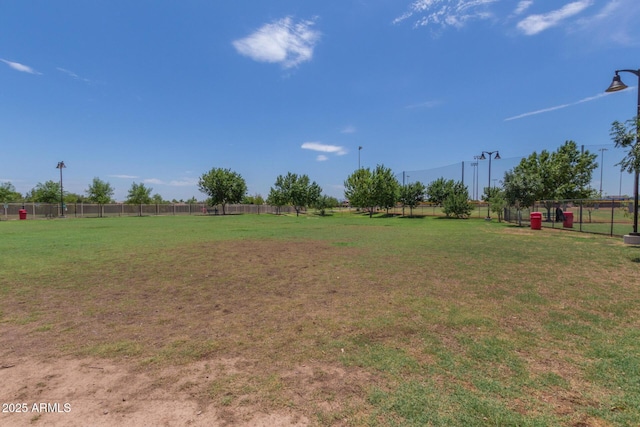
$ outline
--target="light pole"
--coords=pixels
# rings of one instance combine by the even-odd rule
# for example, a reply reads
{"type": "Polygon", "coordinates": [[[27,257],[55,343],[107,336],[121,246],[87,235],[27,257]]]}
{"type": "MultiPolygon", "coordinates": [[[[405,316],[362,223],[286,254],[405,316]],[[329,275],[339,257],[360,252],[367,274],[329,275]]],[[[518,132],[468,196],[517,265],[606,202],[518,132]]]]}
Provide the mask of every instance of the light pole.
{"type": "MultiPolygon", "coordinates": [[[[606,92],[615,92],[626,89],[628,86],[622,82],[619,76],[619,72],[628,72],[633,74],[638,77],[638,95],[636,115],[636,124],[640,114],[640,70],[623,69],[621,70],[616,70],[611,85],[606,90],[606,92]]],[[[639,175],[640,171],[636,165],[634,173],[634,214],[633,233],[629,233],[634,236],[640,236],[638,232],[638,197],[639,175]]],[[[640,128],[637,128],[636,133],[636,149],[640,141],[640,128]]]]}
{"type": "Polygon", "coordinates": [[[358,169],[360,169],[361,168],[360,163],[360,153],[363,147],[361,146],[359,146],[358,149],[358,169]]]}
{"type": "Polygon", "coordinates": [[[498,151],[483,151],[478,159],[481,160],[486,160],[485,154],[488,154],[489,162],[488,179],[488,183],[487,206],[488,204],[487,211],[487,215],[486,220],[491,220],[490,213],[490,204],[489,202],[491,194],[491,164],[492,156],[497,160],[501,158],[498,151]],[[493,156],[494,152],[496,156],[493,156]]]}
{"type": "Polygon", "coordinates": [[[604,151],[608,151],[608,149],[606,148],[602,148],[598,150],[601,152],[601,163],[600,167],[601,171],[600,184],[600,188],[599,192],[600,194],[600,198],[602,198],[602,194],[603,176],[603,165],[604,151]]]}
{"type": "MultiPolygon", "coordinates": [[[[478,162],[476,161],[477,162],[472,162],[471,165],[474,169],[473,175],[473,179],[472,194],[473,200],[477,200],[477,180],[476,182],[478,162]]],[[[474,156],[474,158],[475,158],[479,156],[474,156]]]]}
{"type": "Polygon", "coordinates": [[[60,218],[64,218],[64,211],[63,190],[62,169],[66,167],[63,161],[59,161],[56,167],[56,168],[60,170],[60,218]]]}

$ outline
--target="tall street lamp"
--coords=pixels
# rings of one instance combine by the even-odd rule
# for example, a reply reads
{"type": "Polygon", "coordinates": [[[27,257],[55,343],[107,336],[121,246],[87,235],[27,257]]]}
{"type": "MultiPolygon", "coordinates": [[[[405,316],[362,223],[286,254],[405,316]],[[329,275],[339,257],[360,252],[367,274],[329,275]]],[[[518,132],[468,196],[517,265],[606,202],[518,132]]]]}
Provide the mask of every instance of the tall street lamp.
{"type": "Polygon", "coordinates": [[[489,159],[488,183],[487,206],[488,204],[487,211],[487,215],[486,220],[491,220],[490,211],[490,204],[489,202],[491,194],[491,164],[492,156],[497,160],[501,158],[498,151],[483,151],[480,156],[478,160],[486,160],[485,154],[487,154],[489,159]],[[493,156],[494,152],[496,156],[493,156]]]}
{"type": "MultiPolygon", "coordinates": [[[[476,161],[477,162],[472,162],[471,165],[474,169],[473,176],[472,194],[473,200],[477,200],[477,195],[476,197],[477,191],[477,180],[476,182],[478,162],[476,161]]],[[[478,157],[479,156],[474,156],[474,158],[478,157]]]]}
{"type": "Polygon", "coordinates": [[[60,217],[64,219],[64,211],[63,190],[62,169],[66,167],[63,161],[59,161],[56,167],[56,168],[60,170],[60,217]]]}
{"type": "Polygon", "coordinates": [[[603,176],[603,165],[604,151],[608,151],[608,149],[606,148],[602,148],[598,150],[601,151],[601,162],[600,167],[601,171],[600,184],[600,188],[599,192],[600,194],[600,198],[602,198],[602,194],[603,176]]]}
{"type": "Polygon", "coordinates": [[[360,163],[360,153],[363,147],[361,146],[359,146],[358,149],[358,169],[360,169],[361,168],[360,163]]]}
{"type": "MultiPolygon", "coordinates": [[[[636,121],[640,116],[640,70],[623,69],[621,70],[616,70],[611,85],[606,90],[606,92],[615,92],[626,89],[628,86],[622,82],[619,76],[619,72],[628,72],[633,74],[638,77],[638,95],[636,117],[636,121]]],[[[634,173],[634,214],[633,233],[629,233],[634,236],[640,236],[638,232],[638,198],[639,176],[640,170],[636,166],[634,173]]],[[[640,129],[637,129],[636,142],[636,147],[640,142],[640,129]]]]}

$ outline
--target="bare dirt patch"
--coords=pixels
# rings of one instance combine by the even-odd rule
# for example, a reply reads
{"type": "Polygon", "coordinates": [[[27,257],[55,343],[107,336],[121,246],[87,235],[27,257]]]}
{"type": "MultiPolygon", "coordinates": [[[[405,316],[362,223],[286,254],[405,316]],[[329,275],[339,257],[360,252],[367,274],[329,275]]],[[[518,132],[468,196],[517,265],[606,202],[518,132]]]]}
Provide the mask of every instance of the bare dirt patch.
{"type": "Polygon", "coordinates": [[[0,341],[0,394],[3,403],[26,404],[27,412],[1,414],[0,425],[110,425],[305,426],[320,418],[336,426],[357,415],[349,409],[362,404],[371,376],[355,368],[344,368],[339,361],[339,349],[330,343],[340,337],[355,306],[361,305],[366,286],[361,285],[358,276],[347,263],[356,249],[315,242],[289,242],[239,241],[188,246],[170,253],[159,251],[125,256],[118,262],[89,271],[77,282],[27,288],[7,301],[0,341]],[[50,405],[39,412],[41,402],[50,405]]]}

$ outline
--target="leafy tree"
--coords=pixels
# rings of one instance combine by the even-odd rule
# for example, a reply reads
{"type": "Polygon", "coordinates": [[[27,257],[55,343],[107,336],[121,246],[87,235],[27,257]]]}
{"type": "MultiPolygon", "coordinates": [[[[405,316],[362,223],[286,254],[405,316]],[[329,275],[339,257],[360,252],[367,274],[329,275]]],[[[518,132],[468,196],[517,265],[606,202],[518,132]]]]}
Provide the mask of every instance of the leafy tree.
{"type": "Polygon", "coordinates": [[[368,209],[371,218],[376,206],[388,209],[396,204],[399,198],[400,185],[396,178],[392,174],[391,169],[387,168],[379,164],[373,172],[368,168],[360,168],[347,178],[345,182],[345,198],[347,198],[352,206],[368,209]]]}
{"type": "Polygon", "coordinates": [[[227,204],[240,203],[247,190],[247,186],[245,181],[240,174],[229,169],[218,168],[214,168],[202,175],[199,180],[198,184],[199,190],[209,196],[207,202],[210,206],[221,205],[223,214],[226,214],[225,207],[227,204]]]}
{"type": "Polygon", "coordinates": [[[442,206],[444,202],[447,197],[453,190],[455,184],[454,180],[446,180],[443,176],[430,183],[426,188],[427,199],[428,201],[437,205],[442,206]]]}
{"type": "Polygon", "coordinates": [[[581,153],[576,143],[572,141],[567,141],[553,153],[543,150],[539,155],[535,152],[528,157],[521,160],[520,164],[511,171],[517,176],[519,185],[526,184],[534,185],[527,192],[534,192],[536,200],[544,200],[547,211],[547,218],[550,218],[551,212],[555,200],[586,198],[590,194],[589,185],[593,171],[597,166],[596,159],[598,154],[592,154],[587,150],[581,153]]]}
{"type": "Polygon", "coordinates": [[[275,189],[272,187],[266,201],[266,203],[272,206],[276,206],[276,214],[280,214],[281,207],[287,205],[287,201],[283,191],[279,189],[275,189]]]}
{"type": "Polygon", "coordinates": [[[503,211],[508,205],[504,190],[500,188],[494,187],[489,192],[488,204],[489,202],[491,212],[496,213],[498,217],[498,221],[501,222],[503,215],[503,211]]]}
{"type": "Polygon", "coordinates": [[[344,183],[345,190],[344,194],[346,199],[349,200],[350,205],[356,207],[364,209],[369,208],[370,218],[376,205],[375,196],[373,186],[373,174],[369,168],[360,168],[350,175],[344,183]]]}
{"type": "Polygon", "coordinates": [[[11,182],[5,182],[0,184],[0,203],[7,203],[16,202],[22,199],[22,195],[17,192],[15,188],[11,182]]]}
{"type": "Polygon", "coordinates": [[[424,200],[425,196],[426,187],[421,182],[417,181],[406,185],[401,188],[400,197],[400,202],[406,207],[410,207],[410,216],[412,216],[412,211],[417,205],[424,200]]]}
{"type": "Polygon", "coordinates": [[[638,139],[638,131],[640,124],[640,117],[635,117],[637,118],[630,119],[623,123],[616,121],[612,123],[610,135],[615,144],[616,148],[622,148],[627,149],[626,155],[618,164],[621,168],[621,170],[630,173],[635,173],[636,171],[640,171],[640,144],[637,143],[638,139]]]}
{"type": "Polygon", "coordinates": [[[468,188],[460,182],[454,182],[449,193],[446,196],[442,203],[443,211],[447,217],[466,218],[470,216],[473,210],[473,206],[469,201],[468,188]]]}
{"type": "Polygon", "coordinates": [[[301,210],[308,206],[313,206],[320,196],[322,191],[321,187],[315,182],[311,182],[307,175],[299,175],[288,172],[286,176],[279,175],[276,179],[275,186],[275,191],[280,193],[286,204],[291,204],[296,211],[297,217],[301,210]]]}
{"type": "Polygon", "coordinates": [[[504,179],[503,178],[504,196],[506,201],[509,206],[514,206],[517,212],[519,225],[522,226],[522,216],[521,212],[524,207],[532,207],[537,199],[536,198],[540,191],[539,188],[540,184],[538,175],[531,173],[517,173],[512,170],[505,172],[504,179]]]}
{"type": "Polygon", "coordinates": [[[168,201],[163,199],[163,198],[160,194],[156,193],[151,198],[151,202],[154,204],[166,204],[171,203],[168,201]]]}
{"type": "MultiPolygon", "coordinates": [[[[102,180],[97,177],[94,177],[92,182],[89,186],[86,191],[87,198],[90,202],[95,203],[102,205],[112,203],[112,199],[114,192],[114,190],[110,183],[106,182],[102,180]]],[[[100,209],[100,216],[102,216],[102,209],[100,209]]]]}
{"type": "Polygon", "coordinates": [[[50,180],[43,183],[38,183],[31,191],[28,195],[28,200],[33,202],[40,203],[47,203],[54,204],[60,202],[60,184],[56,182],[50,180]]]}
{"type": "Polygon", "coordinates": [[[249,195],[244,196],[241,202],[243,204],[261,205],[264,204],[264,200],[262,196],[259,194],[254,194],[256,195],[248,196],[249,195]]]}
{"type": "Polygon", "coordinates": [[[316,209],[320,211],[320,216],[325,216],[326,212],[326,209],[337,207],[339,204],[338,200],[334,197],[326,195],[321,195],[316,201],[313,206],[316,209]]]}
{"type": "Polygon", "coordinates": [[[395,206],[399,199],[400,188],[400,184],[393,174],[390,168],[387,168],[382,165],[377,165],[373,173],[373,188],[375,205],[387,210],[387,215],[390,208],[395,206]]]}
{"type": "Polygon", "coordinates": [[[87,201],[86,197],[80,194],[68,192],[65,192],[63,200],[64,200],[64,203],[68,204],[83,203],[87,201]]]}
{"type": "Polygon", "coordinates": [[[199,202],[197,200],[196,197],[192,196],[192,197],[186,200],[185,203],[188,204],[195,204],[199,202]]]}
{"type": "Polygon", "coordinates": [[[153,202],[151,196],[152,188],[146,187],[144,183],[138,184],[133,182],[130,189],[129,188],[128,195],[126,201],[127,204],[149,204],[153,202]]]}

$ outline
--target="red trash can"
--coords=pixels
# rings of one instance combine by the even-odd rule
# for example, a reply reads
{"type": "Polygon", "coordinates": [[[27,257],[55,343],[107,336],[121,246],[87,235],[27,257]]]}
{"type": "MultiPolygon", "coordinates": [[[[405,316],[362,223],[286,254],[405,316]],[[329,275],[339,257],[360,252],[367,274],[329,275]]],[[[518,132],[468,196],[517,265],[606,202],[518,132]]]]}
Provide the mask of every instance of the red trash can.
{"type": "Polygon", "coordinates": [[[541,230],[542,226],[542,213],[540,212],[531,212],[530,217],[531,229],[536,230],[541,230]]]}
{"type": "Polygon", "coordinates": [[[27,218],[27,211],[24,209],[20,209],[19,212],[19,219],[22,220],[26,220],[27,218]]]}
{"type": "Polygon", "coordinates": [[[566,228],[573,228],[573,213],[571,212],[564,212],[564,218],[563,227],[566,228]]]}

